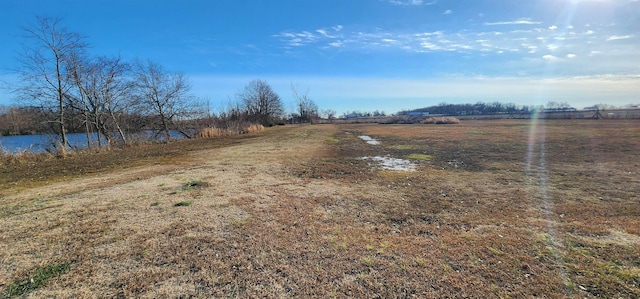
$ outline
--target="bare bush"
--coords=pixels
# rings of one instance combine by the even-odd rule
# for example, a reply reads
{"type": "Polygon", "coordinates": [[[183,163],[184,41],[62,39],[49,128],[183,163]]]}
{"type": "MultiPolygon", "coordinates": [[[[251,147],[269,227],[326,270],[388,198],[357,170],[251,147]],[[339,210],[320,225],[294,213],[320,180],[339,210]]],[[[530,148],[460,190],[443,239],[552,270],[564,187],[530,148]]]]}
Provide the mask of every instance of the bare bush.
{"type": "Polygon", "coordinates": [[[460,120],[454,117],[430,117],[421,122],[421,123],[426,124],[459,124],[460,120]]]}

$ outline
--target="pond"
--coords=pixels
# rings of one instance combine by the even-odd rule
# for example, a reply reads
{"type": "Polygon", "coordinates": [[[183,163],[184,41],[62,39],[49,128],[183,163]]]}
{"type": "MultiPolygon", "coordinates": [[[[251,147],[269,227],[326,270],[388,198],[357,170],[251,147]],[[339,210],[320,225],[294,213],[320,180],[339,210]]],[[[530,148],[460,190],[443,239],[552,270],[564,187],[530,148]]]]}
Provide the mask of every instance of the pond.
{"type": "MultiPolygon", "coordinates": [[[[19,153],[25,151],[32,153],[40,153],[53,148],[55,143],[59,140],[57,135],[49,134],[42,134],[38,135],[0,136],[0,153],[19,153]]],[[[67,137],[72,148],[82,149],[87,147],[87,133],[68,133],[67,137]]],[[[130,139],[133,135],[137,140],[145,140],[149,141],[158,140],[162,140],[165,134],[156,134],[158,131],[150,130],[146,130],[139,133],[132,135],[130,133],[130,139]]],[[[98,141],[98,137],[97,133],[90,133],[89,136],[91,144],[97,146],[98,141]]],[[[185,137],[176,131],[171,131],[171,138],[178,139],[185,137]]],[[[106,143],[104,137],[102,137],[102,144],[106,143]]]]}

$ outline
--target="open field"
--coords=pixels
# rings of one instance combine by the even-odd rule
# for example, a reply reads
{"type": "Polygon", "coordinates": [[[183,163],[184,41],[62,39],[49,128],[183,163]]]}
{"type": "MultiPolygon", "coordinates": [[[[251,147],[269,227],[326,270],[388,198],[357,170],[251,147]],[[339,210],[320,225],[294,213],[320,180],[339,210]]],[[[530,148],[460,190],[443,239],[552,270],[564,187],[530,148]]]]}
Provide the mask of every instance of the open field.
{"type": "Polygon", "coordinates": [[[640,123],[636,120],[500,120],[492,121],[464,121],[456,125],[378,125],[370,124],[275,127],[250,136],[173,143],[164,148],[70,157],[74,164],[45,159],[33,172],[17,161],[5,167],[0,176],[0,296],[55,297],[207,297],[424,298],[463,297],[640,298],[640,123]],[[374,156],[409,159],[416,171],[385,170],[375,165],[374,156]],[[361,135],[373,137],[379,144],[367,144],[361,135]]]}

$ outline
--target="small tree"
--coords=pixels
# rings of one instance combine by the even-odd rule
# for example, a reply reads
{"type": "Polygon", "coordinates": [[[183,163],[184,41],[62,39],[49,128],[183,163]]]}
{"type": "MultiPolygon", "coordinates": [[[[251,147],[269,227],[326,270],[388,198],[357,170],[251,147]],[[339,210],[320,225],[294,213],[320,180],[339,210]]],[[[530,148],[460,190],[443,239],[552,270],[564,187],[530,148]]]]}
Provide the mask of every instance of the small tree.
{"type": "Polygon", "coordinates": [[[318,107],[312,99],[308,95],[308,90],[303,93],[299,93],[297,86],[292,83],[291,86],[294,98],[296,102],[298,110],[298,115],[300,123],[307,122],[312,123],[314,119],[318,118],[318,107]]]}
{"type": "Polygon", "coordinates": [[[331,109],[326,109],[328,110],[323,110],[323,114],[327,119],[332,120],[336,118],[337,112],[335,110],[331,109]]]}
{"type": "Polygon", "coordinates": [[[243,104],[248,120],[259,123],[266,126],[273,125],[276,120],[281,119],[284,113],[283,104],[278,94],[274,92],[269,84],[261,80],[252,80],[244,89],[244,90],[236,95],[240,102],[243,104]]]}
{"type": "MultiPolygon", "coordinates": [[[[74,60],[72,75],[78,91],[77,96],[72,99],[73,106],[85,115],[85,121],[93,125],[98,133],[107,140],[107,146],[111,145],[112,141],[112,133],[117,132],[125,145],[127,141],[118,118],[118,115],[123,113],[131,102],[127,100],[133,86],[131,82],[126,77],[130,69],[129,65],[123,62],[118,58],[99,57],[91,61],[83,61],[79,58],[74,60]]],[[[101,144],[100,137],[97,144],[101,144]]]]}
{"type": "Polygon", "coordinates": [[[165,132],[166,142],[171,141],[170,126],[176,122],[182,117],[189,116],[191,96],[189,92],[191,88],[185,75],[181,73],[171,73],[164,70],[161,65],[149,61],[143,62],[138,61],[134,65],[134,73],[136,93],[136,97],[138,104],[148,111],[152,111],[154,116],[159,119],[161,131],[165,132]]]}
{"type": "Polygon", "coordinates": [[[60,138],[60,154],[65,155],[68,142],[66,137],[65,106],[73,82],[69,74],[71,57],[82,55],[87,45],[84,41],[84,37],[77,33],[68,31],[61,26],[61,18],[37,17],[37,22],[35,26],[23,28],[24,36],[27,42],[19,59],[21,66],[19,73],[21,84],[14,90],[22,100],[32,103],[37,102],[38,106],[55,111],[55,118],[48,121],[57,125],[56,132],[60,138]]]}

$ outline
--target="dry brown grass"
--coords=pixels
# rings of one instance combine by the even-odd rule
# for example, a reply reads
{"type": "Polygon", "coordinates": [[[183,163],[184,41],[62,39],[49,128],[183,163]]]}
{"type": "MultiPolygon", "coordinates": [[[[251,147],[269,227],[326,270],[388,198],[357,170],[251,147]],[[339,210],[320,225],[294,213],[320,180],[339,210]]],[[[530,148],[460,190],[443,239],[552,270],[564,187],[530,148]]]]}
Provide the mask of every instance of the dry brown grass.
{"type": "Polygon", "coordinates": [[[423,121],[420,123],[427,124],[459,124],[460,120],[454,117],[431,117],[427,118],[423,121]]]}
{"type": "Polygon", "coordinates": [[[264,126],[260,124],[253,124],[246,128],[245,134],[246,133],[254,133],[259,132],[263,130],[264,130],[264,126]]]}
{"type": "Polygon", "coordinates": [[[50,279],[29,295],[35,297],[256,297],[369,298],[516,297],[635,298],[640,296],[640,209],[638,163],[640,128],[637,122],[550,121],[533,124],[523,121],[466,121],[457,126],[383,125],[331,125],[287,127],[230,142],[226,146],[187,152],[184,157],[163,160],[165,171],[139,175],[147,166],[117,173],[120,181],[87,189],[79,186],[87,179],[76,179],[5,195],[0,210],[0,285],[3,289],[46,265],[70,264],[70,271],[50,279]],[[432,157],[421,161],[416,172],[395,172],[376,169],[358,157],[378,155],[405,157],[416,154],[432,157]],[[368,135],[382,142],[378,145],[367,145],[356,136],[368,135]],[[63,183],[65,192],[50,193],[63,183]]]}
{"type": "Polygon", "coordinates": [[[259,124],[247,124],[242,125],[238,124],[225,129],[221,128],[204,128],[196,134],[196,138],[214,138],[233,135],[238,134],[250,134],[259,132],[264,130],[264,126],[259,124]]]}
{"type": "Polygon", "coordinates": [[[215,138],[223,136],[228,136],[232,134],[230,130],[218,128],[211,128],[207,127],[200,130],[195,136],[197,138],[215,138]]]}

